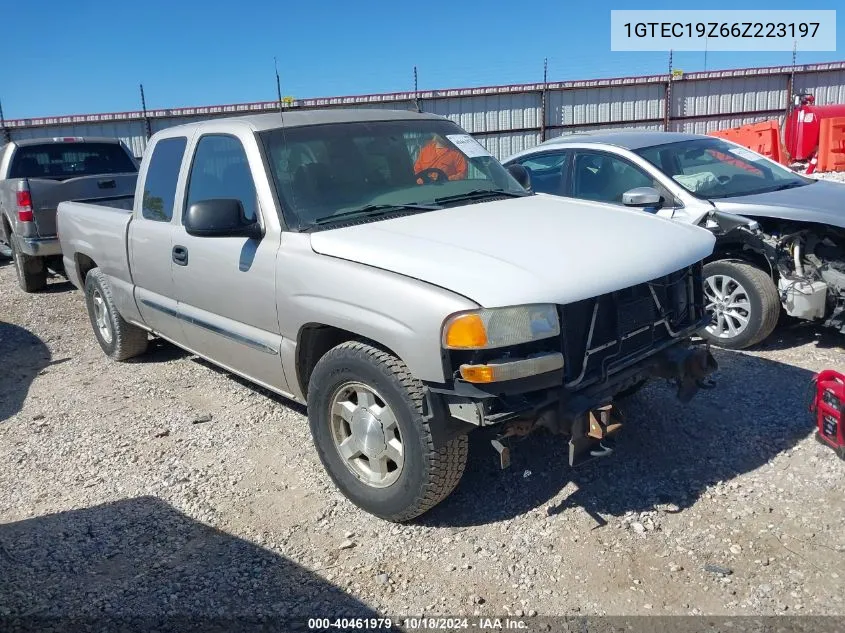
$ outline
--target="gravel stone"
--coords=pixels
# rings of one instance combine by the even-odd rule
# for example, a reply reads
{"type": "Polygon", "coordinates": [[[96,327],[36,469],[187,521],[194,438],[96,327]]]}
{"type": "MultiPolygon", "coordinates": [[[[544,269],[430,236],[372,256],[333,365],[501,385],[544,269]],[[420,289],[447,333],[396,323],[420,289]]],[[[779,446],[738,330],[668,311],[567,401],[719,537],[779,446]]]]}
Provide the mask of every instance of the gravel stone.
{"type": "Polygon", "coordinates": [[[845,615],[843,495],[829,494],[819,503],[819,490],[845,491],[845,469],[832,451],[816,442],[803,399],[813,373],[843,366],[843,336],[811,324],[781,325],[769,340],[744,353],[713,349],[719,365],[715,387],[682,406],[664,381],[653,381],[626,401],[626,419],[612,457],[568,470],[566,440],[540,433],[513,443],[511,468],[502,472],[484,431],[473,434],[466,476],[452,497],[410,525],[392,525],[362,512],[336,492],[314,450],[303,408],[251,385],[163,342],[152,340],[148,354],[125,364],[108,361],[95,342],[81,295],[60,278],[50,280],[47,292],[28,295],[18,290],[9,261],[0,260],[0,583],[0,614],[52,618],[187,614],[196,619],[249,615],[302,619],[323,613],[400,615],[541,612],[545,615],[845,615]],[[192,423],[204,415],[213,423],[192,423]]]}

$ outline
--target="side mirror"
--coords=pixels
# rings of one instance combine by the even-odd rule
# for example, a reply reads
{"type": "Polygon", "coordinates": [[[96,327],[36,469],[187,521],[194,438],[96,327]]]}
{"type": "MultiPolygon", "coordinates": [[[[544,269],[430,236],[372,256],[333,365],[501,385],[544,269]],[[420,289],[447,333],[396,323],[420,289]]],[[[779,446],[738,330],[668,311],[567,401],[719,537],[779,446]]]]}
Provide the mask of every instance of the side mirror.
{"type": "Polygon", "coordinates": [[[531,179],[529,171],[522,165],[518,163],[513,163],[506,168],[510,174],[522,187],[528,191],[532,191],[531,179]]]}
{"type": "Polygon", "coordinates": [[[657,190],[651,187],[638,187],[626,191],[622,196],[622,201],[625,206],[638,207],[659,207],[661,203],[661,195],[657,190]]]}
{"type": "Polygon", "coordinates": [[[187,233],[194,236],[205,237],[244,237],[252,239],[260,239],[264,234],[259,222],[246,219],[241,201],[233,199],[209,199],[194,203],[188,209],[184,218],[184,225],[187,233]]]}

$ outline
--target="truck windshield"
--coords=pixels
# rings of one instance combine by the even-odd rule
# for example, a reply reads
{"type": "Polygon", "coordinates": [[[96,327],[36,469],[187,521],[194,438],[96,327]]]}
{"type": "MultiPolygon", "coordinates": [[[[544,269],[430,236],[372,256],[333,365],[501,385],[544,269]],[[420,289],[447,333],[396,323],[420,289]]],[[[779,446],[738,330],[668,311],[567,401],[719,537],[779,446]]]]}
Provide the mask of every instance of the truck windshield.
{"type": "Polygon", "coordinates": [[[10,178],[40,178],[61,180],[84,176],[90,176],[104,174],[133,173],[137,172],[137,166],[120,144],[112,143],[76,142],[56,142],[43,144],[19,146],[15,151],[10,168],[10,178]]]}
{"type": "Polygon", "coordinates": [[[485,148],[450,121],[412,119],[403,121],[374,121],[305,126],[271,130],[260,134],[287,224],[295,229],[328,228],[337,223],[360,217],[390,217],[392,213],[420,213],[500,196],[529,195],[485,148]]]}
{"type": "Polygon", "coordinates": [[[634,151],[696,196],[709,199],[735,197],[769,192],[802,186],[815,182],[791,171],[744,148],[735,146],[717,138],[691,140],[642,148],[634,151]]]}

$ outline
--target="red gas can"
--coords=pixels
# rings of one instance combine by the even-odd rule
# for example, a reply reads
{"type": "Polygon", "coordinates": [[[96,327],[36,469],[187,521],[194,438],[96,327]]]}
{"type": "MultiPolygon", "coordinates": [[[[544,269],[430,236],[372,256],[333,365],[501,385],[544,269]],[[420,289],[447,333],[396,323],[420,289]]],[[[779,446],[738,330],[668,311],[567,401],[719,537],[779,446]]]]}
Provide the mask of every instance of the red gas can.
{"type": "Polygon", "coordinates": [[[814,379],[814,395],[810,410],[816,416],[817,432],[816,436],[819,441],[831,447],[841,459],[845,460],[845,424],[843,424],[843,413],[845,409],[845,376],[833,370],[823,370],[814,379]]]}
{"type": "Polygon", "coordinates": [[[784,142],[788,153],[793,161],[801,161],[809,159],[818,149],[820,132],[820,122],[822,118],[839,117],[845,116],[845,104],[815,105],[815,98],[811,95],[802,95],[799,103],[786,119],[784,131],[784,142]]]}

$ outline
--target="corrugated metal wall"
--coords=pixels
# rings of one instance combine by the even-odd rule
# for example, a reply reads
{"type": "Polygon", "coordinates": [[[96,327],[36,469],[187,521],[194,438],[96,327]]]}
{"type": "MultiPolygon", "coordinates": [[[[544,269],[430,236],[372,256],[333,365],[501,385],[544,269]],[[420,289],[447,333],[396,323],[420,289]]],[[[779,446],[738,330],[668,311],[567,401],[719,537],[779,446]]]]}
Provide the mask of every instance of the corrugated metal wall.
{"type": "MultiPolygon", "coordinates": [[[[494,156],[502,158],[555,136],[575,130],[628,127],[672,130],[699,133],[784,116],[788,102],[791,77],[795,93],[809,92],[815,95],[817,104],[845,103],[845,61],[807,66],[746,69],[687,74],[670,82],[670,75],[419,92],[298,100],[289,105],[293,108],[335,107],[411,109],[420,109],[448,117],[476,136],[494,156]],[[670,114],[666,118],[667,92],[670,114]]],[[[139,157],[146,144],[145,125],[142,112],[123,113],[8,121],[7,126],[11,138],[66,136],[109,136],[122,138],[139,157]]],[[[275,101],[258,103],[149,111],[147,115],[153,132],[172,125],[214,117],[275,110],[278,105],[275,101]]]]}

